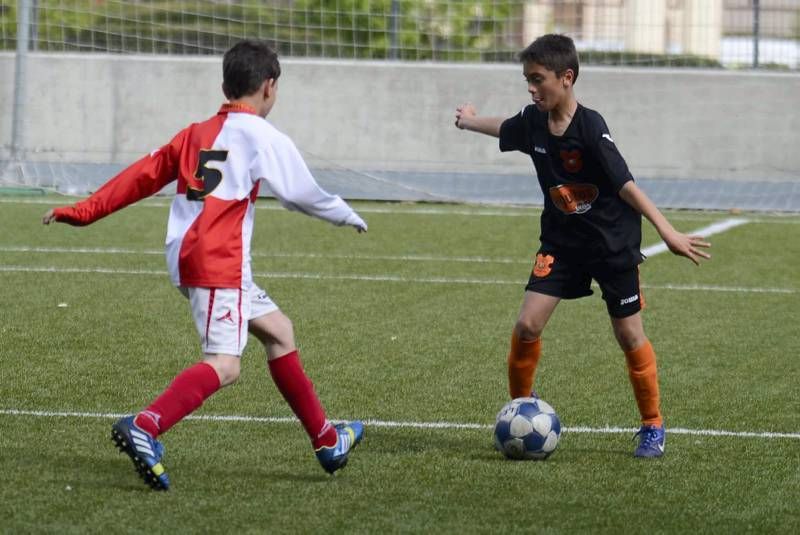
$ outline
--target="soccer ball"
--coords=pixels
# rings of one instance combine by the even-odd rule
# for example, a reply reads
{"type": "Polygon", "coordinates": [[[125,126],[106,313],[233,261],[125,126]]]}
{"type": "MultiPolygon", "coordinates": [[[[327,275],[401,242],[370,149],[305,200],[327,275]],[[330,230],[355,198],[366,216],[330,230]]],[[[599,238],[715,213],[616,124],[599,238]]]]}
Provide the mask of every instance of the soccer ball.
{"type": "Polygon", "coordinates": [[[514,399],[505,405],[497,415],[494,433],[495,448],[508,458],[512,459],[545,460],[556,448],[560,439],[561,427],[559,419],[552,406],[539,398],[528,397],[514,399]]]}

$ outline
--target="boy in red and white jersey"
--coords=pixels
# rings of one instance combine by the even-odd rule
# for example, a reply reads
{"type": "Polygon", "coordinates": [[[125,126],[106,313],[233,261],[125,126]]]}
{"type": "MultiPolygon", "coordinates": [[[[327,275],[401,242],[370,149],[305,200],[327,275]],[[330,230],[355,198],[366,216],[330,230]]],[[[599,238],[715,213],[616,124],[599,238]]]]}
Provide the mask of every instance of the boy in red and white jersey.
{"type": "Polygon", "coordinates": [[[250,332],[265,345],[271,376],[309,435],[321,466],[330,474],[345,466],[350,452],[364,436],[361,421],[332,426],[299,360],[291,321],[253,281],[250,250],[256,197],[262,180],[285,208],[367,232],[367,225],[345,201],[320,189],[291,139],[264,120],[275,104],[281,67],[276,54],[264,41],[243,40],[226,52],[223,61],[223,90],[228,100],[214,117],[181,130],[171,141],[125,169],[88,198],[71,206],[50,209],[43,217],[44,225],[56,221],[82,227],[159,191],[177,179],[177,191],[171,205],[166,238],[166,257],[172,283],[189,299],[195,324],[201,338],[203,360],[181,372],[158,398],[138,414],[123,418],[112,426],[112,437],[120,449],[130,456],[143,480],[154,489],[167,490],[170,482],[161,461],[164,448],[156,438],[200,406],[213,392],[236,381],[240,372],[240,359],[250,332]]]}

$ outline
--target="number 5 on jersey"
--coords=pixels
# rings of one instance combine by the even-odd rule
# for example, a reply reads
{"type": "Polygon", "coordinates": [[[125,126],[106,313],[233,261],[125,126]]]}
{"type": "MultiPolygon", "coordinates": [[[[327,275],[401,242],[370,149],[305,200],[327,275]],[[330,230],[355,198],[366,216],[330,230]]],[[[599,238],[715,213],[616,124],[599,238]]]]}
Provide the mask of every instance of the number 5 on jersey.
{"type": "Polygon", "coordinates": [[[227,158],[228,150],[211,150],[201,149],[199,154],[197,169],[192,180],[188,181],[187,188],[186,199],[193,201],[203,201],[207,195],[213,192],[223,179],[223,174],[219,169],[209,166],[209,162],[224,162],[227,158]]]}

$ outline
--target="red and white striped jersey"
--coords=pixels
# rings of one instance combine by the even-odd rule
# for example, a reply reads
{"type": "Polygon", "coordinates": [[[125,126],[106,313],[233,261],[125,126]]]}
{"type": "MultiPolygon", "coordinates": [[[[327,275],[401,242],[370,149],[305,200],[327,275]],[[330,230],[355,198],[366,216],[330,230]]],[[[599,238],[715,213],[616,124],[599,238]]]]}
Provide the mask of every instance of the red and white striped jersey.
{"type": "Polygon", "coordinates": [[[291,139],[244,105],[224,104],[215,117],[191,125],[180,132],[168,143],[126,168],[86,199],[72,206],[55,209],[55,220],[75,225],[86,225],[159,191],[166,185],[177,179],[177,190],[170,209],[166,240],[166,257],[171,279],[176,286],[220,288],[249,288],[252,282],[250,249],[256,199],[260,180],[264,180],[269,189],[284,207],[341,225],[354,215],[352,208],[339,197],[326,192],[316,182],[291,139]]]}

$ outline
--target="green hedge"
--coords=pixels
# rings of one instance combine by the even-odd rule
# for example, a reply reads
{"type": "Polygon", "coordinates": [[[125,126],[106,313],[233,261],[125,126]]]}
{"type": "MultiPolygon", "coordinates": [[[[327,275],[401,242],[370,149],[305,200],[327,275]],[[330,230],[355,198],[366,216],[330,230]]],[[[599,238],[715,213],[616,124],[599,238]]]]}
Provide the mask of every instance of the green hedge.
{"type": "Polygon", "coordinates": [[[722,68],[720,62],[711,58],[689,55],[676,55],[622,52],[592,51],[581,51],[579,55],[582,64],[595,64],[621,66],[668,67],[689,67],[722,68]]]}
{"type": "MultiPolygon", "coordinates": [[[[40,0],[37,21],[38,33],[36,45],[37,50],[117,52],[126,53],[218,54],[243,37],[257,37],[271,41],[280,53],[288,55],[348,58],[386,58],[394,56],[399,59],[484,60],[507,48],[509,57],[514,44],[502,42],[498,36],[506,36],[515,17],[510,4],[497,5],[491,0],[445,4],[418,0],[401,0],[394,47],[392,41],[391,0],[286,0],[268,3],[244,2],[235,4],[165,1],[106,3],[103,12],[98,11],[96,1],[71,2],[66,10],[60,1],[40,0]]],[[[16,48],[16,11],[15,5],[2,4],[0,12],[0,49],[16,48]]]]}

